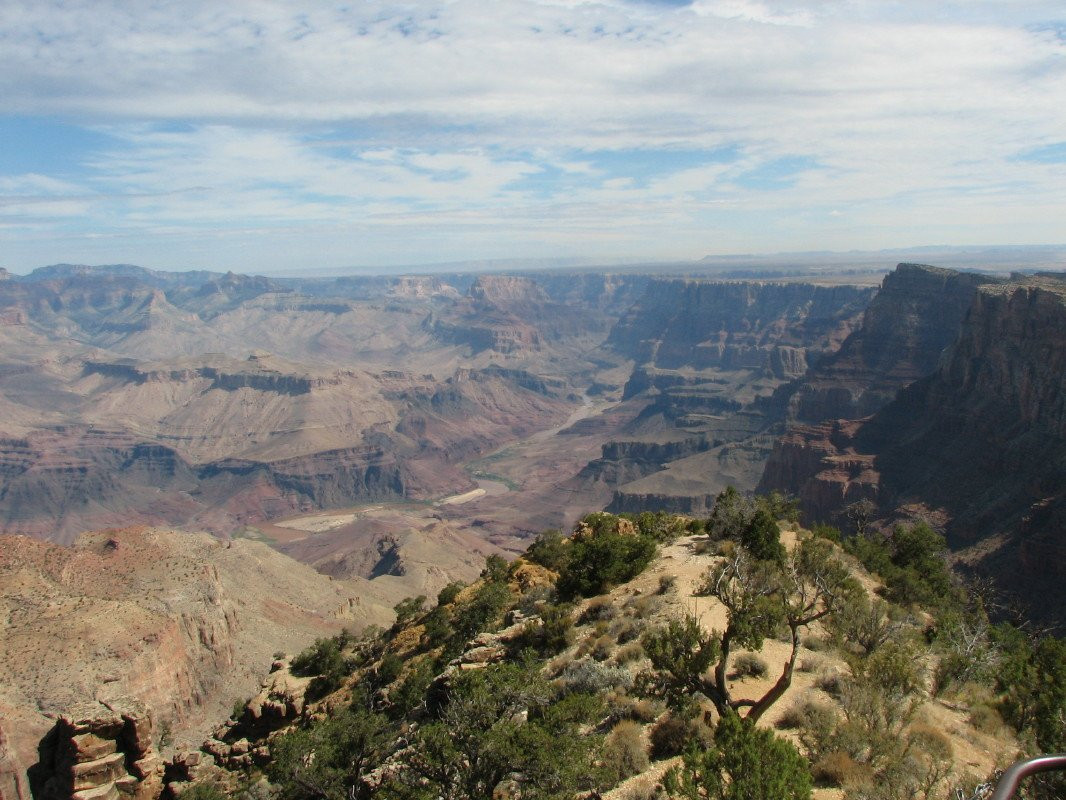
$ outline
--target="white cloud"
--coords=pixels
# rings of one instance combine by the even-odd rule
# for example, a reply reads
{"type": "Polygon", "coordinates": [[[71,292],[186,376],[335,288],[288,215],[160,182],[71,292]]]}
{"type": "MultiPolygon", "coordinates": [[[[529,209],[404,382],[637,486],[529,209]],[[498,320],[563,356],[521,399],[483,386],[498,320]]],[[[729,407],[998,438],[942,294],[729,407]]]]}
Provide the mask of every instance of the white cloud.
{"type": "Polygon", "coordinates": [[[311,4],[273,0],[245,3],[130,4],[119,0],[9,0],[0,6],[0,112],[57,116],[104,131],[116,146],[95,149],[79,173],[0,175],[0,194],[14,198],[3,213],[44,224],[50,212],[65,226],[75,196],[93,231],[237,231],[272,223],[314,229],[411,231],[417,225],[494,228],[499,244],[553,235],[549,225],[617,241],[651,234],[641,247],[651,249],[666,235],[696,256],[729,233],[743,249],[792,249],[792,240],[764,240],[791,226],[856,223],[851,235],[826,227],[825,235],[862,237],[861,224],[897,225],[900,237],[935,212],[953,221],[956,240],[983,232],[994,209],[1033,207],[1027,235],[1056,236],[1047,208],[1064,189],[1063,165],[1019,163],[1018,152],[1066,139],[1066,45],[1060,4],[1047,2],[885,3],[700,0],[683,7],[622,0],[500,0],[489,9],[481,2],[311,4]],[[653,168],[643,175],[605,167],[592,156],[599,150],[733,150],[736,158],[653,168]],[[743,177],[792,157],[814,165],[769,188],[754,186],[743,177]]]}

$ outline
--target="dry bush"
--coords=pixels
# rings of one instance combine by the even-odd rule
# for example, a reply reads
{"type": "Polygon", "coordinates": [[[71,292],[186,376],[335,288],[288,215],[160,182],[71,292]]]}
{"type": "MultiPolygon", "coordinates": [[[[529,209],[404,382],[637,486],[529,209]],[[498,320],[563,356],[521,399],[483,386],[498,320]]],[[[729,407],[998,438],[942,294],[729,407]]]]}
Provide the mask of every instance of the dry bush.
{"type": "Polygon", "coordinates": [[[808,636],[802,641],[802,646],[808,650],[814,652],[823,652],[829,649],[830,645],[823,638],[815,636],[808,636]]]}
{"type": "Polygon", "coordinates": [[[704,554],[716,552],[716,542],[707,537],[693,540],[692,546],[692,550],[695,555],[704,555],[704,554]]]}
{"type": "Polygon", "coordinates": [[[1004,728],[1004,721],[996,708],[989,704],[984,702],[975,704],[971,707],[968,720],[971,726],[982,733],[995,736],[1004,728]]]}
{"type": "Polygon", "coordinates": [[[644,658],[644,650],[642,646],[639,642],[631,642],[622,647],[616,652],[614,657],[616,662],[620,664],[625,664],[632,663],[644,658]]]}
{"type": "Polygon", "coordinates": [[[842,693],[844,677],[839,672],[833,671],[828,671],[819,677],[815,683],[815,686],[831,696],[835,697],[839,697],[842,693]]]}
{"type": "Polygon", "coordinates": [[[614,618],[618,612],[608,596],[601,596],[592,599],[579,619],[579,624],[590,624],[599,621],[608,621],[614,618]]]}
{"type": "Polygon", "coordinates": [[[639,699],[634,702],[630,708],[630,717],[637,722],[646,723],[652,722],[656,719],[664,712],[665,708],[659,701],[648,699],[639,699]]]}
{"type": "Polygon", "coordinates": [[[605,664],[589,659],[570,662],[560,673],[559,678],[566,692],[578,692],[594,694],[602,694],[615,689],[628,690],[633,682],[633,676],[626,668],[605,664]]]}
{"type": "Polygon", "coordinates": [[[664,705],[656,700],[635,698],[624,693],[614,692],[608,701],[608,722],[618,722],[622,720],[630,720],[645,724],[655,721],[665,710],[664,705]]]}
{"type": "Polygon", "coordinates": [[[856,762],[850,755],[842,751],[835,751],[825,755],[814,763],[811,768],[812,777],[819,783],[846,788],[870,783],[874,776],[873,770],[867,765],[856,762]]]}
{"type": "Polygon", "coordinates": [[[659,578],[658,590],[658,594],[663,595],[668,593],[676,587],[677,579],[677,575],[664,575],[659,578]]]}
{"type": "Polygon", "coordinates": [[[574,658],[567,654],[562,654],[548,661],[545,668],[545,674],[550,680],[560,676],[569,664],[573,663],[574,658]]]}
{"type": "Polygon", "coordinates": [[[775,727],[782,730],[789,730],[801,728],[807,721],[806,704],[796,704],[787,709],[775,723],[775,727]]]}
{"type": "Polygon", "coordinates": [[[640,595],[630,598],[625,605],[634,619],[648,619],[661,609],[662,603],[662,599],[654,595],[640,595]]]}
{"type": "Polygon", "coordinates": [[[620,645],[638,639],[647,626],[641,621],[633,619],[629,617],[621,617],[614,620],[610,627],[610,631],[614,636],[620,645]]]}
{"type": "Polygon", "coordinates": [[[822,665],[821,659],[814,657],[808,657],[801,660],[800,661],[797,667],[797,671],[804,673],[810,673],[818,671],[822,665]]]}
{"type": "Polygon", "coordinates": [[[644,771],[648,768],[649,761],[642,735],[642,726],[634,721],[624,720],[615,725],[606,738],[603,751],[603,763],[609,774],[616,782],[644,771]]]}
{"type": "Polygon", "coordinates": [[[598,661],[604,661],[610,658],[615,648],[615,641],[608,635],[604,635],[598,637],[593,641],[589,651],[592,657],[598,661]]]}
{"type": "Polygon", "coordinates": [[[755,653],[742,653],[733,660],[733,675],[735,678],[754,677],[764,677],[768,672],[769,667],[765,661],[755,653]]]}
{"type": "Polygon", "coordinates": [[[666,796],[666,792],[662,785],[654,781],[636,782],[625,789],[623,795],[623,800],[665,800],[666,796]]]}
{"type": "Polygon", "coordinates": [[[657,759],[669,758],[683,752],[690,741],[695,740],[705,749],[713,746],[713,731],[700,719],[687,720],[670,712],[653,726],[650,732],[651,752],[653,757],[657,759]]]}

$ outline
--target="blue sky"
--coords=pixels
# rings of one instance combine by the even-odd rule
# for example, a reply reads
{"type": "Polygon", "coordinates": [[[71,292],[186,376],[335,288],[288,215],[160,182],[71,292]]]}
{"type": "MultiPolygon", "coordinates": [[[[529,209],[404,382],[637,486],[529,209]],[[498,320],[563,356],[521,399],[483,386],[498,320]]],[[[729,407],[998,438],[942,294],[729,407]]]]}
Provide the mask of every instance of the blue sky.
{"type": "Polygon", "coordinates": [[[483,259],[575,257],[608,261],[695,259],[707,254],[891,248],[935,244],[1040,244],[1066,241],[1066,16],[1061,2],[757,2],[753,0],[521,0],[421,2],[165,2],[6,0],[0,6],[0,265],[17,272],[60,261],[277,272],[483,259]]]}

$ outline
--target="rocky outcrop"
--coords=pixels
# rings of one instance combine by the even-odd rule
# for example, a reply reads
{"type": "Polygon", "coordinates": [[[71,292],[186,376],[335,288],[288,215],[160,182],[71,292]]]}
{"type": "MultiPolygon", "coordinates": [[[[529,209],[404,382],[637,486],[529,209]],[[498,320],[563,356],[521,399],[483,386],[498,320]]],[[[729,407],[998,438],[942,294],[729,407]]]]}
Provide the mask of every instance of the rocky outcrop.
{"type": "Polygon", "coordinates": [[[618,316],[622,314],[638,300],[652,278],[648,275],[634,274],[616,274],[597,272],[538,272],[534,278],[553,302],[576,308],[618,316]]]}
{"type": "Polygon", "coordinates": [[[785,491],[800,498],[808,522],[842,522],[842,515],[847,506],[866,500],[876,504],[880,496],[879,486],[881,477],[874,464],[874,456],[857,452],[854,436],[861,424],[855,421],[840,420],[812,426],[796,426],[778,439],[767,461],[758,490],[764,492],[774,490],[785,491]]]}
{"type": "MultiPolygon", "coordinates": [[[[600,306],[601,299],[593,291],[590,298],[580,300],[578,308],[555,301],[534,279],[513,275],[479,275],[471,285],[465,298],[453,307],[435,312],[426,319],[425,327],[443,341],[470,347],[474,353],[488,350],[503,354],[515,354],[543,350],[551,343],[593,332],[602,336],[608,325],[607,318],[600,306]]],[[[570,285],[575,276],[568,276],[566,285],[570,285]]]]}
{"type": "Polygon", "coordinates": [[[26,316],[23,310],[18,308],[5,308],[0,310],[0,326],[22,326],[26,324],[26,316]]]}
{"type": "Polygon", "coordinates": [[[550,299],[546,292],[532,280],[526,277],[503,275],[482,275],[477,277],[468,292],[469,297],[477,303],[488,306],[539,305],[546,303],[550,299]]]}
{"type": "Polygon", "coordinates": [[[796,381],[778,390],[774,399],[789,420],[813,423],[835,419],[855,419],[872,414],[892,400],[900,389],[935,370],[943,350],[953,341],[979,287],[1001,283],[1003,279],[976,273],[965,273],[919,264],[901,264],[884,279],[881,288],[864,313],[861,326],[845,340],[839,350],[816,365],[796,381]]]}
{"type": "MultiPolygon", "coordinates": [[[[110,709],[121,718],[131,696],[141,702],[156,722],[157,736],[167,729],[178,744],[201,740],[222,709],[229,709],[234,697],[252,695],[275,649],[297,651],[317,637],[390,620],[393,599],[379,600],[376,587],[361,579],[337,582],[259,543],[241,540],[225,543],[203,534],[137,528],[84,534],[69,548],[18,537],[0,537],[0,675],[0,727],[7,756],[0,759],[0,786],[25,785],[25,772],[37,762],[41,740],[59,719],[74,729],[110,709]]],[[[68,756],[60,740],[70,732],[62,729],[35,773],[62,778],[68,756]]],[[[92,774],[100,786],[124,779],[116,765],[92,774]]],[[[127,769],[139,762],[122,744],[113,751],[102,745],[101,756],[121,751],[127,769]]],[[[88,750],[77,763],[93,761],[88,750]]],[[[29,799],[23,790],[11,796],[29,799]]],[[[147,728],[137,728],[140,742],[147,728]]]]}
{"type": "Polygon", "coordinates": [[[154,748],[152,719],[144,705],[132,698],[104,703],[87,704],[62,714],[51,731],[43,739],[39,749],[40,760],[29,773],[34,798],[38,800],[118,800],[123,796],[137,800],[156,800],[163,791],[164,764],[154,748]]]}

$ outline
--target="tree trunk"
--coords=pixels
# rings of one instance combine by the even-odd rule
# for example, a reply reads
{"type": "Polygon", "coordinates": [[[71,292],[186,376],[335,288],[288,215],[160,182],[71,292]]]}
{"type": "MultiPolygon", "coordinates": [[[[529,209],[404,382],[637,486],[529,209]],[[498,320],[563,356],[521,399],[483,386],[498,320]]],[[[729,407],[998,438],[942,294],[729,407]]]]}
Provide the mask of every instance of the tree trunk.
{"type": "Polygon", "coordinates": [[[757,722],[762,715],[771,705],[781,698],[790,686],[799,649],[799,641],[798,626],[790,626],[792,637],[792,648],[789,660],[785,664],[782,674],[772,688],[751,707],[745,718],[753,723],[757,722]]]}

